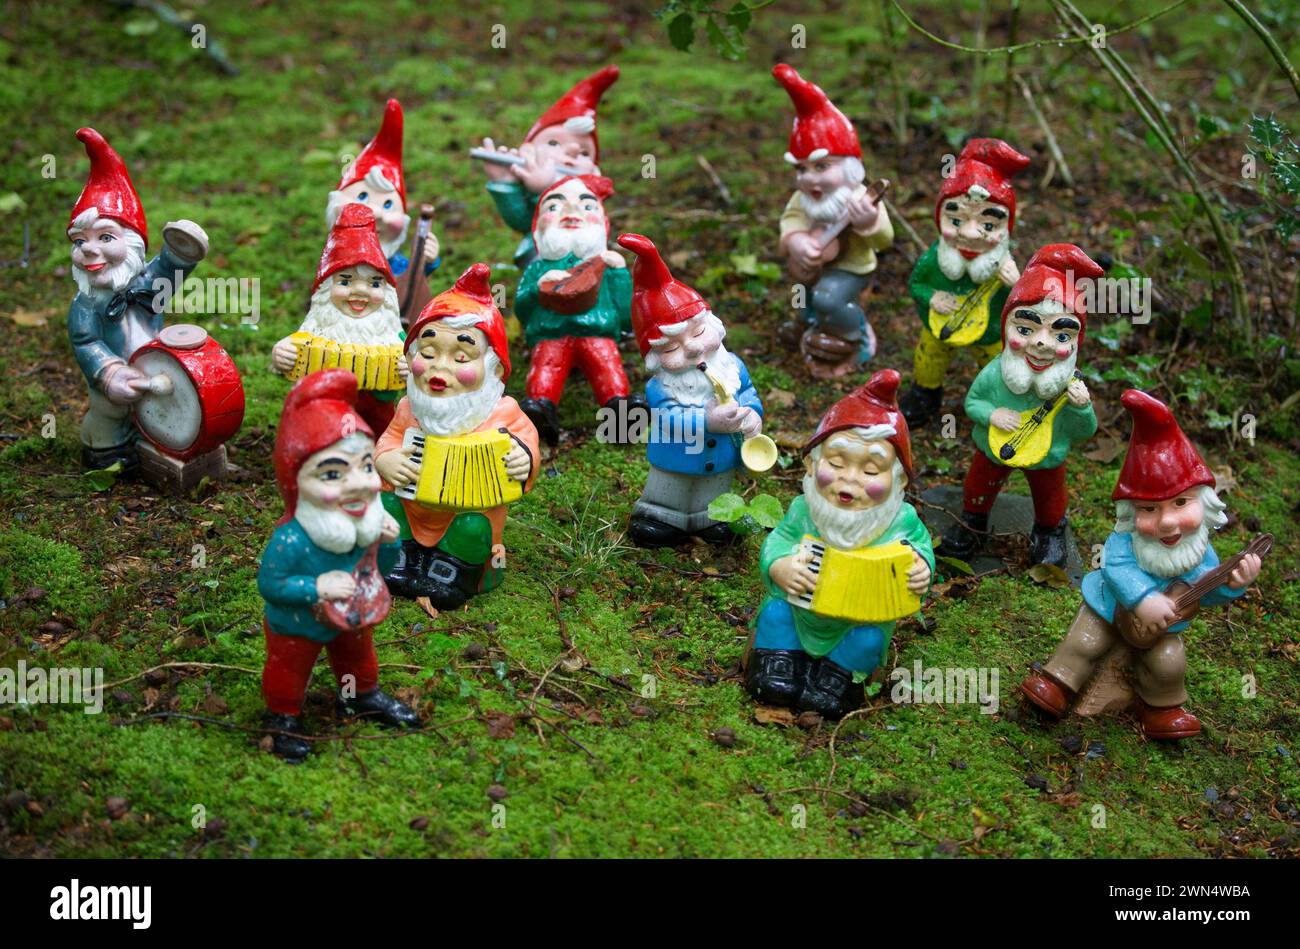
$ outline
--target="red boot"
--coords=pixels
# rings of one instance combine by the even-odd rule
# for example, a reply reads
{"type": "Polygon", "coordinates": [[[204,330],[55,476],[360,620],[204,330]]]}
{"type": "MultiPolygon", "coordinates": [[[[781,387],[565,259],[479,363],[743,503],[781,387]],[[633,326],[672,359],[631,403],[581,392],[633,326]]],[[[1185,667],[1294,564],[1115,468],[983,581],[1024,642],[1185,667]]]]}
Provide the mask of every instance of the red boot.
{"type": "Polygon", "coordinates": [[[1134,699],[1134,710],[1141,724],[1145,736],[1150,739],[1159,740],[1176,740],[1197,736],[1201,730],[1199,719],[1193,714],[1185,710],[1180,706],[1156,707],[1148,705],[1140,699],[1134,699]]]}
{"type": "Polygon", "coordinates": [[[1021,684],[1020,688],[1023,695],[1038,708],[1058,719],[1066,714],[1074,697],[1073,691],[1045,673],[1029,675],[1021,684]]]}

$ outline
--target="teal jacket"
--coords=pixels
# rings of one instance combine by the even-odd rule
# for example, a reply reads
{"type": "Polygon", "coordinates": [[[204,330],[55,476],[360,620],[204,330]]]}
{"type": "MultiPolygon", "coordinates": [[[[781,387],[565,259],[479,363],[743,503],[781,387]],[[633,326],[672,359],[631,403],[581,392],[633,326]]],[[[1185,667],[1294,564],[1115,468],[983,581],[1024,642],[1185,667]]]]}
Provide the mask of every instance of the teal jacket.
{"type": "MultiPolygon", "coordinates": [[[[980,451],[996,464],[1003,464],[990,450],[988,432],[992,412],[997,408],[1010,408],[1022,413],[1036,411],[1044,403],[1031,389],[1018,395],[1011,392],[1002,378],[999,358],[994,358],[980,372],[972,384],[965,401],[966,414],[975,422],[972,435],[980,451]]],[[[1098,423],[1091,403],[1080,409],[1067,401],[1056,417],[1052,429],[1052,442],[1047,454],[1040,462],[1028,467],[1034,469],[1052,469],[1064,463],[1072,445],[1087,440],[1096,432],[1098,423]]]]}
{"type": "Polygon", "coordinates": [[[617,340],[622,329],[630,329],[630,312],[632,292],[632,282],[629,268],[605,268],[598,296],[593,306],[584,313],[568,315],[552,312],[541,304],[538,286],[541,277],[550,270],[570,270],[582,261],[571,253],[558,260],[534,259],[526,268],[518,286],[515,301],[515,311],[525,330],[526,344],[530,349],[540,341],[569,337],[604,337],[617,340]]]}
{"type": "Polygon", "coordinates": [[[514,255],[514,263],[522,270],[537,257],[532,234],[532,223],[539,196],[528,192],[521,182],[513,180],[489,182],[486,187],[502,220],[513,230],[523,235],[514,255]]]}

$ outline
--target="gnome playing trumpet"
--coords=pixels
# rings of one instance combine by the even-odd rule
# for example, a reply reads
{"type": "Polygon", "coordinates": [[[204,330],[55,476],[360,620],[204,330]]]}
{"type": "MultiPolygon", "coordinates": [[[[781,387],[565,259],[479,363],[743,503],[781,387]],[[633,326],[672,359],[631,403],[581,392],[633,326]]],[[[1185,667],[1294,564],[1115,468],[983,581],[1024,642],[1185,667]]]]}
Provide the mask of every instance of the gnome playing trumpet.
{"type": "Polygon", "coordinates": [[[999,354],[1002,345],[998,318],[1019,272],[1010,247],[1016,212],[1016,195],[1010,179],[1029,164],[1029,159],[999,139],[973,139],[965,145],[950,173],[942,181],[934,215],[940,236],[915,264],[908,285],[922,324],[915,352],[913,386],[899,401],[910,425],[916,428],[938,415],[942,403],[944,378],[957,350],[968,347],[983,366],[999,354]]]}
{"type": "MultiPolygon", "coordinates": [[[[411,263],[402,251],[411,220],[408,209],[402,159],[404,122],[402,109],[397,99],[388,99],[379,132],[344,170],[336,189],[329,194],[326,210],[326,224],[332,231],[344,207],[353,203],[365,204],[373,212],[377,236],[393,278],[402,277],[411,263]]],[[[440,264],[440,245],[436,236],[431,232],[425,237],[423,266],[425,278],[430,276],[440,264]]]]}
{"type": "Polygon", "coordinates": [[[273,751],[289,763],[306,758],[311,745],[303,736],[302,707],[314,664],[324,647],[340,687],[337,706],[345,714],[366,717],[390,726],[418,726],[419,718],[411,708],[380,690],[372,629],[386,616],[390,602],[379,572],[397,558],[398,526],[379,501],[380,479],[374,468],[374,434],[355,408],[356,378],[344,369],[325,369],[302,378],[288,394],[280,420],[273,457],[277,481],[286,509],[261,558],[257,587],[265,602],[264,627],[267,655],[261,684],[267,708],[262,724],[273,732],[273,751]]]}
{"type": "Polygon", "coordinates": [[[76,136],[84,145],[91,164],[88,180],[73,208],[67,231],[71,246],[72,275],[78,291],[71,304],[67,324],[71,345],[88,387],[89,406],[81,424],[82,464],[89,468],[105,468],[119,462],[125,474],[139,468],[136,446],[139,434],[131,418],[131,407],[150,391],[150,376],[128,362],[137,349],[157,337],[163,326],[162,309],[208,251],[208,237],[201,227],[188,219],[167,223],[163,230],[164,249],[146,264],[148,233],[144,210],[120,156],[96,130],[82,127],[76,136]]]}
{"type": "Polygon", "coordinates": [[[861,147],[852,122],[834,106],[819,87],[801,78],[793,67],[779,63],[772,73],[787,91],[797,110],[784,160],[794,167],[796,187],[780,218],[780,250],[794,279],[807,286],[807,304],[796,320],[783,324],[779,331],[782,343],[791,348],[800,347],[807,369],[819,379],[846,375],[873,357],[877,339],[859,303],[859,296],[871,284],[877,265],[876,253],[893,245],[893,229],[886,207],[867,193],[861,147]],[[844,230],[831,234],[841,223],[844,230]]]}
{"type": "MultiPolygon", "coordinates": [[[[824,416],[803,451],[805,467],[802,492],[763,545],[759,563],[767,594],[757,618],[753,646],[746,669],[746,688],[762,702],[815,712],[836,719],[863,702],[862,682],[878,667],[888,646],[895,621],[864,622],[819,613],[812,597],[820,584],[838,584],[850,590],[868,585],[858,577],[835,577],[828,557],[826,569],[815,574],[805,543],[810,539],[839,552],[859,552],[904,543],[901,581],[915,598],[928,591],[935,563],[929,532],[903,494],[913,475],[909,430],[895,400],[900,374],[888,369],[877,371],[863,387],[836,403],[824,416]]],[[[877,582],[868,597],[885,585],[877,582]]]]}
{"type": "Polygon", "coordinates": [[[1182,633],[1189,624],[1168,592],[1171,584],[1210,585],[1198,597],[1202,608],[1238,599],[1261,572],[1261,556],[1247,551],[1224,566],[1227,575],[1206,578],[1220,566],[1209,533],[1227,524],[1226,506],[1213,489],[1216,480],[1165,404],[1142,391],[1130,389],[1121,398],[1134,423],[1128,450],[1112,496],[1116,509],[1116,524],[1103,549],[1101,569],[1088,573],[1082,584],[1083,601],[1062,642],[1040,672],[1029,677],[1020,685],[1025,697],[1055,718],[1065,715],[1106,655],[1122,645],[1121,614],[1132,616],[1132,658],[1130,675],[1135,709],[1145,735],[1153,739],[1183,739],[1200,733],[1200,721],[1181,707],[1186,700],[1186,659],[1182,633]]]}
{"type": "Polygon", "coordinates": [[[962,521],[946,531],[938,553],[966,561],[978,550],[987,531],[990,510],[1014,468],[1023,470],[1032,495],[1034,514],[1029,547],[1030,562],[1062,566],[1066,563],[1067,492],[1064,466],[1072,446],[1092,436],[1098,426],[1089,391],[1075,370],[1087,320],[1086,303],[1096,295],[1084,291],[1104,271],[1079,248],[1066,243],[1043,246],[1033,257],[1010,292],[1001,314],[1003,348],[999,357],[980,370],[967,395],[964,409],[973,422],[976,446],[964,484],[962,521]]]}
{"type": "Polygon", "coordinates": [[[417,493],[426,487],[423,467],[414,460],[417,450],[432,459],[442,447],[454,452],[471,434],[501,435],[496,443],[507,448],[501,456],[441,469],[450,480],[456,471],[477,475],[470,488],[504,492],[502,480],[517,482],[523,492],[531,489],[538,469],[538,433],[514,399],[503,394],[510,367],[504,319],[492,301],[489,266],[478,262],[465,271],[451,289],[434,298],[413,323],[405,343],[409,366],[406,393],[376,448],[376,466],[388,489],[417,489],[416,497],[399,499],[412,537],[403,539],[399,561],[386,574],[391,591],[406,597],[426,597],[439,609],[456,609],[478,592],[496,587],[504,577],[503,530],[506,518],[505,502],[479,508],[459,502],[440,503],[449,490],[467,485],[467,479],[430,485],[430,497],[417,493]],[[422,449],[406,437],[422,438],[422,449]]]}
{"type": "Polygon", "coordinates": [[[518,148],[495,145],[491,137],[483,140],[484,149],[522,160],[521,164],[508,165],[485,161],[484,170],[488,180],[487,189],[502,220],[523,237],[515,252],[513,263],[523,271],[536,257],[537,251],[532,233],[538,197],[565,174],[599,175],[599,147],[597,133],[597,108],[602,96],[619,77],[618,66],[609,65],[581,80],[544,112],[531,128],[518,148]]]}
{"type": "Polygon", "coordinates": [[[726,327],[694,289],[674,279],[652,241],[640,234],[622,234],[618,243],[638,256],[633,268],[632,323],[647,370],[655,375],[645,387],[651,415],[647,457],[650,467],[643,493],[634,505],[629,534],[638,545],[649,547],[675,546],[694,534],[711,543],[729,544],[739,536],[726,524],[715,521],[708,514],[709,503],[730,488],[734,470],[741,465],[741,439],[760,435],[764,410],[743,361],[723,346],[726,327]]]}

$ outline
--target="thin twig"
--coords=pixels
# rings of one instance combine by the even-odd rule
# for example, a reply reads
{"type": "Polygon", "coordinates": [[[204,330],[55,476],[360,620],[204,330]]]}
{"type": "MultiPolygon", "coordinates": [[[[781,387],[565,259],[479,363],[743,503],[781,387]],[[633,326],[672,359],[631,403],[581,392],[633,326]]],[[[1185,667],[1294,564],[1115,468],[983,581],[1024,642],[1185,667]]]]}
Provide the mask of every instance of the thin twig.
{"type": "Polygon", "coordinates": [[[101,688],[108,689],[127,683],[156,671],[171,668],[217,669],[243,672],[243,673],[260,675],[262,671],[224,664],[200,662],[169,662],[140,671],[122,679],[107,683],[101,688]]]}
{"type": "Polygon", "coordinates": [[[1016,78],[1027,105],[1045,137],[1047,146],[1058,167],[1062,177],[1068,186],[1073,187],[1075,183],[1074,178],[1052,130],[1038,104],[1028,83],[1021,77],[1016,78]]]}

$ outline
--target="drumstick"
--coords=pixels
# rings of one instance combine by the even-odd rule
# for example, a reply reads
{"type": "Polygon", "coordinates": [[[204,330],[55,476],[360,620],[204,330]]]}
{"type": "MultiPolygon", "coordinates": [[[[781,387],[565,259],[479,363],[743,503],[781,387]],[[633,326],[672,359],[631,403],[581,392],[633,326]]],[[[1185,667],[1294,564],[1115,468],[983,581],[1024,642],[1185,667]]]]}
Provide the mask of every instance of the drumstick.
{"type": "MultiPolygon", "coordinates": [[[[509,166],[522,166],[527,163],[522,157],[506,152],[500,152],[478,147],[469,149],[470,157],[476,159],[509,166]]],[[[582,174],[578,169],[563,165],[556,165],[554,170],[566,176],[582,174]]]]}

